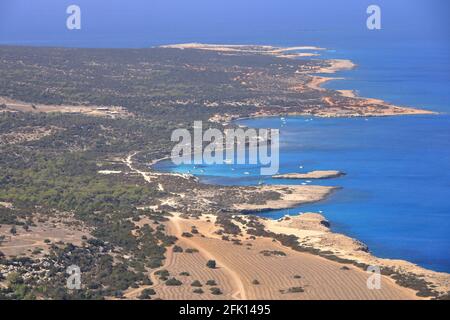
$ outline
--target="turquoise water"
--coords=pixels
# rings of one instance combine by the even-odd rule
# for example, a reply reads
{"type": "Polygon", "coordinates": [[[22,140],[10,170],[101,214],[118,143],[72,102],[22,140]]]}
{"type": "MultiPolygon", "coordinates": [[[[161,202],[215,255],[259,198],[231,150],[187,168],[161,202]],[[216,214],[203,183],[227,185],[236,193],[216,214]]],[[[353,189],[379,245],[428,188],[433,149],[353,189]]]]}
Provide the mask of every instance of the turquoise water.
{"type": "MultiPolygon", "coordinates": [[[[363,96],[380,98],[393,103],[439,111],[440,115],[350,119],[326,119],[289,117],[282,128],[280,118],[253,119],[238,122],[251,127],[281,128],[280,173],[333,169],[344,171],[348,174],[341,178],[311,182],[315,184],[339,186],[343,187],[325,201],[292,209],[257,213],[265,217],[278,218],[286,214],[310,211],[321,212],[331,221],[333,231],[344,233],[365,242],[374,254],[381,257],[404,259],[434,270],[450,272],[450,114],[450,58],[445,44],[426,41],[394,41],[388,37],[380,37],[376,43],[358,43],[355,39],[343,41],[333,49],[322,52],[322,57],[351,59],[359,65],[356,69],[335,74],[346,79],[328,82],[325,87],[332,89],[353,89],[363,96]]],[[[259,176],[259,166],[245,166],[217,165],[202,167],[185,166],[173,167],[169,161],[158,165],[159,170],[194,173],[207,183],[229,185],[256,185],[262,180],[269,184],[298,184],[306,182],[299,180],[275,180],[259,176]]]]}
{"type": "MultiPolygon", "coordinates": [[[[449,239],[450,221],[450,116],[420,116],[359,119],[324,119],[288,118],[285,126],[281,127],[281,121],[277,118],[272,118],[242,121],[241,123],[253,127],[281,128],[280,173],[333,169],[344,171],[348,174],[342,178],[314,181],[310,183],[343,187],[325,201],[292,209],[257,213],[262,216],[274,218],[306,211],[322,212],[332,223],[333,230],[347,234],[365,242],[374,254],[384,257],[405,259],[434,270],[450,271],[449,239]]],[[[276,180],[259,176],[259,168],[255,166],[216,165],[197,168],[190,166],[175,167],[168,161],[157,166],[161,170],[194,173],[207,183],[230,185],[253,185],[262,179],[269,184],[301,184],[303,180],[276,180]],[[251,175],[244,175],[247,170],[251,175]]]]}

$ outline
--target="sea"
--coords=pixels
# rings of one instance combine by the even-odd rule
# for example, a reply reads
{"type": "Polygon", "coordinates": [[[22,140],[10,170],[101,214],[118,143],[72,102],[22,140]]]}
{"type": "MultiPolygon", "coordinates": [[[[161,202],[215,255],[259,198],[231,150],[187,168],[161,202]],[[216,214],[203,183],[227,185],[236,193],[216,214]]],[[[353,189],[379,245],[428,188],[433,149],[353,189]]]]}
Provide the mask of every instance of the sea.
{"type": "Polygon", "coordinates": [[[284,210],[253,213],[276,220],[286,214],[294,215],[303,212],[321,212],[331,223],[332,229],[363,241],[377,257],[403,259],[436,271],[450,272],[450,45],[449,2],[443,0],[349,1],[345,3],[328,0],[305,2],[285,0],[275,1],[180,1],[131,1],[126,6],[120,1],[77,1],[82,11],[82,30],[69,31],[65,28],[66,8],[72,2],[44,0],[34,3],[22,0],[8,1],[0,3],[0,44],[79,47],[141,48],[174,43],[191,42],[288,46],[311,45],[325,48],[313,59],[351,59],[358,67],[334,75],[338,79],[325,83],[325,88],[354,90],[359,96],[383,99],[394,104],[434,110],[439,114],[374,118],[336,118],[288,117],[284,122],[278,117],[243,120],[239,123],[253,128],[280,128],[280,173],[303,172],[314,170],[339,170],[347,173],[343,177],[318,181],[294,180],[275,180],[259,174],[259,166],[240,165],[176,166],[169,161],[159,163],[156,168],[164,171],[193,173],[206,183],[225,185],[288,184],[318,184],[342,187],[324,201],[284,210]],[[381,7],[382,30],[368,30],[365,23],[367,16],[366,9],[373,1],[381,7]]]}
{"type": "MultiPolygon", "coordinates": [[[[293,215],[305,212],[320,212],[330,221],[333,231],[346,234],[364,242],[374,255],[385,258],[404,259],[435,271],[450,272],[450,63],[448,43],[437,42],[429,38],[376,35],[368,40],[361,34],[339,36],[340,32],[319,32],[309,31],[305,37],[315,41],[305,41],[299,43],[326,47],[326,51],[317,51],[321,58],[340,59],[350,59],[357,65],[356,69],[339,72],[332,76],[340,79],[325,83],[324,88],[354,90],[359,96],[382,99],[397,105],[421,108],[436,111],[437,115],[424,115],[376,118],[332,118],[288,117],[283,121],[278,117],[242,120],[236,123],[255,128],[280,128],[280,173],[305,172],[316,170],[339,170],[346,173],[345,177],[318,181],[273,179],[260,175],[260,166],[226,164],[197,167],[190,165],[174,166],[170,161],[157,164],[159,170],[194,174],[206,183],[225,185],[290,184],[316,184],[343,187],[324,201],[289,209],[254,213],[261,216],[277,219],[287,214],[293,215]]],[[[275,41],[268,44],[287,46],[299,44],[292,41],[275,41]]]]}

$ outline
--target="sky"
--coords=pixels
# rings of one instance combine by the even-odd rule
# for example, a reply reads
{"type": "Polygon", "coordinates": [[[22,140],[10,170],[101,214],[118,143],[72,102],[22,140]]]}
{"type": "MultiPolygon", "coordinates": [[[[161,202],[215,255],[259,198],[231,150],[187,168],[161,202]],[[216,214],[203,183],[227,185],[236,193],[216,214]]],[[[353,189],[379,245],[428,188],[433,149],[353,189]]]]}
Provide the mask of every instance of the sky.
{"type": "Polygon", "coordinates": [[[292,38],[299,37],[305,32],[336,32],[353,34],[366,32],[366,8],[371,4],[379,5],[382,11],[382,32],[395,36],[410,37],[432,37],[442,41],[448,41],[450,26],[448,14],[450,14],[450,1],[444,0],[316,0],[312,1],[294,0],[101,0],[0,0],[0,43],[18,44],[111,47],[144,47],[156,44],[197,41],[234,42],[262,42],[279,38],[292,38]],[[66,28],[66,8],[71,4],[79,5],[82,13],[82,30],[71,31],[66,28]]]}

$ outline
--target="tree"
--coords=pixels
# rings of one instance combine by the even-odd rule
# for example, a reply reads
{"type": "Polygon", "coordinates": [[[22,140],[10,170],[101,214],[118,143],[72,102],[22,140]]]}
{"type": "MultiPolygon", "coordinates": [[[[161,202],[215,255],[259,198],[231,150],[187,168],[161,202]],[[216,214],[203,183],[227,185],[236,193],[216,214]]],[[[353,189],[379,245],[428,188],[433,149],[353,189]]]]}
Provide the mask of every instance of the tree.
{"type": "Polygon", "coordinates": [[[222,292],[219,288],[215,287],[211,288],[210,287],[211,294],[216,295],[221,295],[222,293],[222,292]]]}
{"type": "Polygon", "coordinates": [[[178,280],[175,278],[171,278],[167,280],[165,284],[168,286],[178,286],[182,285],[182,282],[178,280]]]}
{"type": "Polygon", "coordinates": [[[173,248],[173,252],[175,253],[179,253],[183,252],[183,248],[179,246],[175,245],[173,248]]]}
{"type": "Polygon", "coordinates": [[[150,288],[146,289],[144,289],[141,293],[138,298],[141,299],[151,299],[151,296],[156,294],[155,290],[150,288]]]}
{"type": "Polygon", "coordinates": [[[191,284],[191,286],[196,287],[202,287],[202,285],[200,281],[198,280],[194,280],[191,284]]]}
{"type": "Polygon", "coordinates": [[[212,280],[207,280],[206,285],[211,286],[216,286],[217,285],[216,281],[211,279],[212,280]]]}
{"type": "Polygon", "coordinates": [[[215,269],[216,267],[216,261],[214,260],[208,260],[206,264],[206,265],[208,268],[215,269]]]}
{"type": "Polygon", "coordinates": [[[185,237],[190,238],[194,236],[190,233],[188,232],[187,232],[183,232],[182,235],[182,237],[185,237]]]}

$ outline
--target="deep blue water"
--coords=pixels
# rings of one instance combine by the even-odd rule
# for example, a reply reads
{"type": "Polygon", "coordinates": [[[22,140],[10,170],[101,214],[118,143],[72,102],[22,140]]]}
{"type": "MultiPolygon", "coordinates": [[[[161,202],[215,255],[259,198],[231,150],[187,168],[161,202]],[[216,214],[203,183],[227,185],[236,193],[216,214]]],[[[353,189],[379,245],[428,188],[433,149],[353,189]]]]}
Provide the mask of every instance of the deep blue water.
{"type": "MultiPolygon", "coordinates": [[[[440,115],[426,116],[412,116],[362,119],[332,119],[288,118],[286,125],[281,128],[280,172],[302,172],[321,169],[337,169],[347,173],[346,177],[312,183],[344,187],[325,201],[288,210],[273,211],[260,214],[267,217],[278,218],[286,214],[310,211],[321,211],[331,221],[333,230],[347,234],[365,242],[374,254],[381,257],[405,259],[434,270],[450,272],[450,114],[450,55],[446,44],[428,39],[409,39],[404,41],[377,34],[375,42],[365,42],[357,35],[334,38],[329,34],[323,34],[324,42],[335,45],[323,53],[321,57],[350,59],[359,65],[356,69],[335,74],[345,79],[328,82],[325,87],[332,89],[354,89],[362,96],[380,98],[393,103],[439,111],[440,115]]],[[[262,179],[265,183],[305,183],[298,180],[275,181],[259,176],[259,166],[243,166],[217,165],[195,169],[191,166],[172,167],[170,163],[161,163],[159,169],[194,173],[207,183],[231,185],[250,185],[259,183],[262,179]]],[[[267,127],[280,128],[281,122],[279,118],[243,120],[239,123],[254,127],[267,127]]]]}
{"type": "MultiPolygon", "coordinates": [[[[279,118],[240,121],[250,127],[272,127],[281,129],[280,172],[285,173],[325,169],[335,169],[347,172],[346,176],[335,179],[313,181],[310,183],[344,187],[322,202],[287,210],[272,211],[260,214],[265,217],[278,218],[284,215],[310,211],[323,213],[332,223],[333,230],[350,235],[368,244],[373,253],[382,257],[405,259],[435,270],[450,271],[450,218],[450,116],[418,116],[359,119],[331,119],[289,118],[282,128],[279,118]]],[[[269,184],[300,184],[306,180],[276,180],[259,176],[259,166],[214,165],[195,169],[191,166],[174,167],[169,162],[159,164],[158,169],[194,173],[207,183],[233,185],[249,185],[258,183],[262,180],[269,184]],[[243,175],[247,170],[251,175],[243,175]]]]}
{"type": "MultiPolygon", "coordinates": [[[[345,80],[328,82],[325,86],[332,89],[356,89],[361,96],[380,98],[396,104],[426,108],[442,112],[442,115],[359,119],[319,119],[289,118],[281,131],[281,172],[323,169],[338,169],[348,173],[345,177],[320,182],[344,187],[324,202],[289,210],[291,214],[301,211],[322,210],[336,231],[343,232],[364,241],[377,256],[406,259],[432,269],[450,272],[450,181],[449,177],[450,105],[450,2],[445,0],[349,0],[344,2],[332,0],[301,1],[295,0],[233,0],[221,1],[199,0],[137,0],[125,2],[120,0],[76,0],[82,11],[82,30],[70,31],[65,28],[66,8],[74,1],[64,0],[1,0],[0,5],[0,44],[88,47],[146,47],[170,43],[193,42],[241,44],[268,44],[285,46],[310,45],[326,47],[323,57],[351,59],[359,65],[357,69],[339,73],[345,80]],[[380,5],[382,12],[382,31],[370,31],[365,28],[366,7],[373,3],[380,5]]],[[[259,183],[259,168],[237,167],[233,172],[229,166],[212,166],[196,170],[182,166],[175,168],[164,162],[160,170],[192,171],[210,183],[246,185],[259,183]]],[[[244,121],[247,125],[255,127],[280,127],[280,120],[275,118],[244,121]]],[[[288,212],[281,211],[264,214],[275,218],[288,212]]],[[[301,183],[301,181],[281,181],[276,183],[301,183]]]]}

